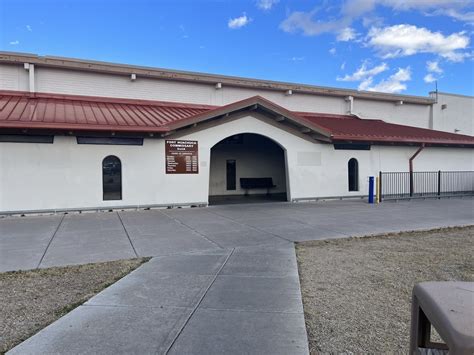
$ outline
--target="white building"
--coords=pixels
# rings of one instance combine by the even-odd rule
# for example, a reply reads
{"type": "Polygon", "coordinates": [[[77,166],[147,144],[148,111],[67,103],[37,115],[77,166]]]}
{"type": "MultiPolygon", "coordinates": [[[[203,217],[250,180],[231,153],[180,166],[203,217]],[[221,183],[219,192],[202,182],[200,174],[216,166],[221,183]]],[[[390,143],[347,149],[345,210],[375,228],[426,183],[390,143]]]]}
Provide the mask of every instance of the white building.
{"type": "MultiPolygon", "coordinates": [[[[187,205],[206,205],[211,201],[223,201],[226,196],[271,193],[271,197],[292,201],[326,198],[367,196],[369,177],[384,172],[408,172],[411,158],[414,171],[474,171],[474,97],[432,92],[429,97],[424,97],[357,91],[161,69],[18,53],[0,52],[0,213],[145,207],[187,205]],[[257,184],[272,185],[268,188],[256,188],[257,184]],[[253,188],[244,189],[246,182],[253,188]]],[[[463,177],[463,191],[473,191],[473,174],[463,177]]]]}

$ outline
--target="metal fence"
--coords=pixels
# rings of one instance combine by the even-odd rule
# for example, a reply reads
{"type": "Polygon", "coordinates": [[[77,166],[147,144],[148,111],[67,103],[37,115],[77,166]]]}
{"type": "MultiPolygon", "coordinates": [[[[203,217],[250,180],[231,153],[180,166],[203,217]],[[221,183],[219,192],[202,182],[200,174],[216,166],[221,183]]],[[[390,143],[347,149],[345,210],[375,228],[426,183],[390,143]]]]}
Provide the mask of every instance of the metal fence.
{"type": "Polygon", "coordinates": [[[381,200],[438,197],[437,198],[452,196],[461,196],[474,195],[474,171],[451,171],[447,172],[439,171],[430,171],[426,172],[380,172],[379,176],[381,200]]]}

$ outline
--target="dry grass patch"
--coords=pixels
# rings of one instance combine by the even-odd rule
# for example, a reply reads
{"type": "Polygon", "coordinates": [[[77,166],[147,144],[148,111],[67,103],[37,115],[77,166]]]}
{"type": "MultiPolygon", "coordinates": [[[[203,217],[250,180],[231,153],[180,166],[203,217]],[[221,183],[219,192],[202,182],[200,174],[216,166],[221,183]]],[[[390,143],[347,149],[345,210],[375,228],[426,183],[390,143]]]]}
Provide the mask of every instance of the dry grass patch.
{"type": "Polygon", "coordinates": [[[0,273],[0,353],[5,352],[81,304],[108,286],[112,284],[138,267],[150,258],[137,258],[133,259],[64,267],[56,267],[44,269],[12,272],[0,273]]]}
{"type": "Polygon", "coordinates": [[[297,244],[297,253],[310,350],[312,354],[323,352],[340,353],[348,352],[359,353],[408,353],[411,294],[413,286],[418,282],[440,280],[474,281],[474,265],[472,252],[474,244],[474,226],[418,232],[411,232],[369,237],[307,242],[297,244]]]}

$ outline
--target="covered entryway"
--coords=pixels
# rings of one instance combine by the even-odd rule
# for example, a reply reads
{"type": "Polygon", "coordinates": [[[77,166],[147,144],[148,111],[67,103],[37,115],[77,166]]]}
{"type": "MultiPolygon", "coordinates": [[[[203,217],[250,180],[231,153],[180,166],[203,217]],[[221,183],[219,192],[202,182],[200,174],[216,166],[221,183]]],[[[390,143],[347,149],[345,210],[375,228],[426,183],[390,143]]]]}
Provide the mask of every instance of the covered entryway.
{"type": "Polygon", "coordinates": [[[209,197],[209,204],[216,204],[244,203],[274,201],[287,201],[287,168],[285,150],[276,142],[262,135],[250,133],[244,133],[228,137],[216,144],[211,150],[209,197]]]}

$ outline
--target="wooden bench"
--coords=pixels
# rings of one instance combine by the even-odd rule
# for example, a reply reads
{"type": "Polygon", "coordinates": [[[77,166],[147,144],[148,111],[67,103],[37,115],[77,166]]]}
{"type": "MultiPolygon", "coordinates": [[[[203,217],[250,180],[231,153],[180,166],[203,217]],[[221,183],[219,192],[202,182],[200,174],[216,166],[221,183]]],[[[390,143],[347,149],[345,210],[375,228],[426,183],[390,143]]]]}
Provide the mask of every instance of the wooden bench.
{"type": "Polygon", "coordinates": [[[265,177],[261,178],[240,178],[240,184],[241,188],[246,190],[245,195],[248,195],[248,191],[251,189],[267,189],[267,195],[271,194],[270,193],[270,189],[275,187],[277,186],[273,184],[273,181],[271,177],[265,177]]]}

